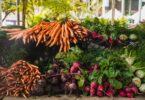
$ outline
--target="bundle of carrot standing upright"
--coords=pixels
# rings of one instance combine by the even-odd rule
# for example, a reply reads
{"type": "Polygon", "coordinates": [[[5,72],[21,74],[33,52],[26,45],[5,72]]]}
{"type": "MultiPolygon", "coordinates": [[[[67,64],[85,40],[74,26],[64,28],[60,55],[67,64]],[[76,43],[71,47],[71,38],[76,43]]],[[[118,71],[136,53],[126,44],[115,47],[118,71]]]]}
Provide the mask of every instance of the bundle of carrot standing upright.
{"type": "Polygon", "coordinates": [[[88,30],[80,25],[80,24],[73,20],[67,20],[66,22],[62,22],[56,21],[48,22],[42,21],[37,25],[36,25],[33,27],[19,32],[11,33],[8,34],[11,40],[15,39],[16,40],[22,38],[22,39],[24,43],[28,43],[32,40],[34,40],[36,42],[36,46],[40,44],[40,43],[44,43],[45,45],[50,47],[59,45],[60,46],[59,51],[67,52],[70,48],[71,44],[72,43],[76,44],[77,42],[85,40],[88,36],[89,30],[88,30]]]}

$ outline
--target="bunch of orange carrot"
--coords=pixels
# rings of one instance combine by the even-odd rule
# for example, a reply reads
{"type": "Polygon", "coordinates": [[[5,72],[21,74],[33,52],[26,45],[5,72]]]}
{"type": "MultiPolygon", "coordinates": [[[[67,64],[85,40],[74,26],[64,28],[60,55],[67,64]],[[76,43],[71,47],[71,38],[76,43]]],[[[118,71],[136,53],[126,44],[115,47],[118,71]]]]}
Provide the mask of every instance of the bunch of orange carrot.
{"type": "Polygon", "coordinates": [[[8,69],[4,71],[5,70],[0,70],[4,73],[2,75],[1,73],[0,80],[1,81],[0,88],[0,97],[9,96],[21,96],[26,97],[30,96],[31,92],[31,87],[36,85],[39,79],[40,79],[40,75],[41,75],[38,69],[38,67],[31,64],[25,61],[21,60],[20,60],[15,63],[8,69]]]}
{"type": "Polygon", "coordinates": [[[41,21],[39,24],[33,27],[19,32],[11,33],[8,34],[10,38],[10,40],[22,38],[22,39],[24,43],[28,43],[32,40],[33,40],[37,43],[36,46],[40,44],[38,43],[43,43],[47,46],[49,46],[49,47],[58,45],[60,46],[59,51],[67,52],[70,48],[71,44],[72,43],[76,44],[78,41],[82,41],[86,39],[88,36],[89,30],[88,30],[80,25],[80,24],[73,20],[68,20],[65,22],[60,22],[56,21],[50,22],[41,21]]]}

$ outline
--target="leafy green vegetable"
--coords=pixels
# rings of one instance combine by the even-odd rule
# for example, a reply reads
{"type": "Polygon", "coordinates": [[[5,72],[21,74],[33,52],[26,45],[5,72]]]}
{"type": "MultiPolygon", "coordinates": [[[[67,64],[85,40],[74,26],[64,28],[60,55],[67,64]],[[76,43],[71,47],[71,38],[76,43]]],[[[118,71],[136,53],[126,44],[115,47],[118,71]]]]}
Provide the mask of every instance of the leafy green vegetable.
{"type": "Polygon", "coordinates": [[[109,79],[109,81],[112,86],[117,89],[121,89],[122,87],[122,83],[119,81],[115,79],[109,79]]]}

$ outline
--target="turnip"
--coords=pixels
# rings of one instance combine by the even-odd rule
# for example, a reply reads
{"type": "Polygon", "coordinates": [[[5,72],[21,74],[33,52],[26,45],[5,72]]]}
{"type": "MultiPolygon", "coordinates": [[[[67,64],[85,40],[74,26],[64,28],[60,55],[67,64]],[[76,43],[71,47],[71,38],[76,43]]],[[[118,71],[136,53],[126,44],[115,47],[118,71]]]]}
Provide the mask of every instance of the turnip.
{"type": "Polygon", "coordinates": [[[130,92],[127,92],[126,94],[128,98],[133,98],[134,96],[134,94],[130,92]]]}
{"type": "Polygon", "coordinates": [[[140,78],[136,77],[135,76],[132,80],[134,84],[138,87],[142,86],[141,85],[141,81],[140,78]]]}
{"type": "Polygon", "coordinates": [[[128,57],[124,59],[126,60],[126,62],[131,66],[134,62],[135,58],[133,57],[128,57]]]}
{"type": "Polygon", "coordinates": [[[128,36],[124,34],[121,34],[119,37],[120,40],[122,41],[126,41],[128,38],[128,36]]]}
{"type": "Polygon", "coordinates": [[[137,35],[133,34],[132,33],[129,37],[129,39],[134,41],[138,39],[137,35]]]}
{"type": "Polygon", "coordinates": [[[136,76],[140,78],[144,78],[144,76],[145,76],[143,71],[141,70],[137,70],[135,74],[136,74],[136,76]]]}
{"type": "Polygon", "coordinates": [[[102,97],[104,95],[102,91],[97,91],[97,96],[102,97]]]}
{"type": "Polygon", "coordinates": [[[91,86],[90,84],[91,89],[96,89],[97,87],[97,83],[95,82],[91,82],[91,86]]]}
{"type": "Polygon", "coordinates": [[[140,86],[139,90],[143,93],[145,93],[145,83],[144,83],[140,86]]]}
{"type": "Polygon", "coordinates": [[[119,94],[119,96],[124,97],[126,96],[126,92],[124,91],[120,91],[119,94]]]}

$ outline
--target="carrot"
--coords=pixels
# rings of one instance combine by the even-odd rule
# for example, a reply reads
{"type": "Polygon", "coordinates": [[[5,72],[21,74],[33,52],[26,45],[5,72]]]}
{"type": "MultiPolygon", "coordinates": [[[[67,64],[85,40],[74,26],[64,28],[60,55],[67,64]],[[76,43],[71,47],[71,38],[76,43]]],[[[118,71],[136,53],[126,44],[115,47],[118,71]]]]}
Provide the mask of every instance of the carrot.
{"type": "Polygon", "coordinates": [[[56,23],[56,26],[55,24],[56,27],[53,27],[51,33],[50,31],[50,35],[52,38],[60,27],[60,23],[56,23]]]}
{"type": "Polygon", "coordinates": [[[27,97],[23,92],[22,95],[24,98],[28,98],[27,97]]]}
{"type": "Polygon", "coordinates": [[[53,41],[50,45],[49,47],[50,47],[54,45],[56,45],[56,44],[58,40],[59,35],[60,37],[61,31],[61,27],[56,34],[56,36],[55,36],[53,41]]]}
{"type": "Polygon", "coordinates": [[[74,30],[80,29],[80,26],[78,25],[76,25],[72,27],[74,30]]]}
{"type": "Polygon", "coordinates": [[[45,35],[45,30],[43,30],[40,34],[38,38],[38,40],[36,45],[37,47],[43,37],[44,33],[45,35]]]}
{"type": "Polygon", "coordinates": [[[77,41],[76,36],[75,38],[74,36],[73,41],[76,45],[77,41]]]}
{"type": "MultiPolygon", "coordinates": [[[[61,52],[63,48],[63,35],[62,33],[59,40],[60,44],[59,52],[61,52]]],[[[62,30],[63,32],[63,29],[62,30]]]]}

